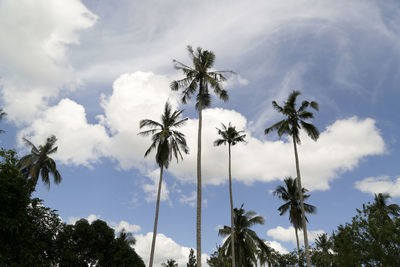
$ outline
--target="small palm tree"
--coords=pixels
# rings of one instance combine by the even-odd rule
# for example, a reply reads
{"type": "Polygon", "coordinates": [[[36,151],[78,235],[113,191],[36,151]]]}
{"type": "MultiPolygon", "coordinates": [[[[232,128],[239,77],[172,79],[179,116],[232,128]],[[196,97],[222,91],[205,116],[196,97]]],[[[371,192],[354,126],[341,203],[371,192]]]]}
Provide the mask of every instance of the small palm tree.
{"type": "MultiPolygon", "coordinates": [[[[2,110],[4,109],[0,108],[0,120],[5,116],[8,114],[2,110]]],[[[4,133],[5,131],[0,129],[0,133],[4,133]]]]}
{"type": "Polygon", "coordinates": [[[233,146],[240,142],[245,142],[245,136],[244,131],[237,131],[236,128],[229,123],[228,128],[222,123],[222,129],[217,128],[218,134],[222,137],[213,142],[215,146],[225,145],[228,144],[229,165],[228,169],[229,177],[229,194],[230,198],[231,218],[231,232],[232,262],[232,266],[235,267],[235,248],[234,241],[235,243],[234,232],[234,219],[232,190],[231,167],[231,146],[233,146]]]}
{"type": "Polygon", "coordinates": [[[174,259],[169,259],[168,258],[167,263],[162,263],[162,267],[178,267],[178,265],[174,259]]]}
{"type": "Polygon", "coordinates": [[[154,226],[151,251],[150,258],[149,267],[153,267],[153,263],[157,229],[160,197],[163,174],[163,169],[168,167],[173,155],[178,162],[178,158],[183,159],[181,149],[185,154],[189,153],[185,138],[185,135],[174,129],[183,126],[186,122],[188,118],[180,119],[180,115],[182,114],[183,110],[172,112],[171,105],[167,102],[164,108],[164,112],[161,118],[161,123],[148,119],[140,120],[140,128],[149,127],[150,129],[139,133],[139,135],[145,136],[152,135],[152,144],[145,153],[145,157],[149,155],[155,148],[156,150],[155,159],[160,168],[160,176],[158,188],[156,207],[154,226]]]}
{"type": "Polygon", "coordinates": [[[62,178],[56,166],[55,160],[48,156],[57,152],[58,147],[54,147],[57,139],[53,134],[52,136],[48,137],[45,144],[37,147],[31,142],[27,139],[23,137],[23,141],[31,148],[31,153],[21,158],[19,162],[18,161],[18,166],[23,174],[30,178],[33,187],[33,191],[35,188],[40,175],[44,184],[50,189],[50,179],[49,174],[53,175],[53,180],[55,184],[59,184],[61,182],[62,178]]]}
{"type": "MultiPolygon", "coordinates": [[[[257,255],[259,249],[268,252],[271,248],[270,249],[260,237],[252,230],[250,228],[258,224],[264,224],[264,218],[261,216],[257,216],[255,212],[251,211],[245,212],[242,205],[240,209],[234,208],[234,217],[235,245],[236,257],[235,261],[238,266],[252,266],[252,264],[257,264],[257,255]]],[[[225,255],[231,255],[232,248],[231,237],[231,227],[225,225],[224,228],[219,230],[219,235],[227,238],[222,247],[223,251],[225,251],[225,255]]]]}
{"type": "MultiPolygon", "coordinates": [[[[277,211],[280,211],[280,216],[284,215],[289,210],[289,219],[293,226],[295,230],[296,239],[297,243],[297,247],[300,256],[300,250],[298,234],[298,230],[302,228],[302,216],[299,198],[299,194],[297,185],[297,181],[291,177],[288,177],[284,179],[285,186],[279,185],[273,193],[275,195],[280,199],[286,202],[286,203],[279,207],[277,211]]],[[[310,204],[304,203],[304,208],[306,213],[312,214],[316,212],[316,207],[310,204]]],[[[302,191],[303,199],[307,199],[311,196],[304,194],[309,191],[303,187],[302,191]]],[[[308,222],[307,216],[306,221],[308,222]]]]}
{"type": "Polygon", "coordinates": [[[372,207],[376,214],[380,217],[384,219],[390,219],[390,215],[395,216],[400,216],[400,209],[399,205],[395,204],[393,204],[387,205],[387,200],[391,198],[391,196],[387,193],[380,193],[374,195],[374,202],[372,203],[372,207]]]}
{"type": "Polygon", "coordinates": [[[316,248],[320,250],[324,253],[329,253],[329,249],[332,249],[333,245],[331,240],[329,236],[325,233],[318,235],[317,239],[315,241],[316,248]]]}
{"type": "MultiPolygon", "coordinates": [[[[265,135],[276,130],[280,138],[284,134],[289,134],[292,138],[294,148],[295,160],[297,176],[298,188],[302,188],[301,183],[301,179],[299,161],[297,149],[297,144],[302,143],[299,136],[300,132],[300,129],[304,129],[308,136],[310,136],[315,142],[319,137],[319,130],[312,124],[305,121],[314,118],[314,114],[306,109],[310,107],[318,111],[318,103],[314,101],[303,101],[299,109],[296,109],[296,102],[297,98],[301,93],[298,91],[293,91],[289,96],[283,107],[279,106],[274,100],[271,105],[280,113],[284,115],[286,119],[280,121],[265,129],[265,135]]],[[[306,254],[307,266],[311,267],[311,263],[309,249],[307,230],[303,200],[303,197],[299,190],[300,203],[302,214],[302,222],[306,254]]]]}
{"type": "Polygon", "coordinates": [[[265,266],[266,262],[268,265],[268,267],[272,267],[272,264],[275,263],[276,259],[276,254],[275,256],[276,251],[274,249],[270,248],[267,250],[258,249],[257,256],[259,263],[260,261],[260,266],[265,266]]]}
{"type": "Polygon", "coordinates": [[[201,155],[201,143],[202,121],[202,110],[210,106],[211,104],[211,96],[208,88],[211,87],[217,96],[224,101],[228,101],[228,94],[226,90],[224,90],[221,83],[226,80],[224,73],[233,73],[230,71],[212,71],[211,68],[213,67],[215,60],[215,55],[212,51],[204,50],[199,46],[195,52],[192,47],[188,45],[187,49],[193,64],[193,68],[176,60],[173,60],[175,69],[182,71],[185,76],[183,79],[174,81],[170,84],[171,89],[175,91],[183,88],[182,97],[182,101],[185,105],[189,99],[197,92],[195,106],[199,113],[198,136],[197,161],[197,205],[196,226],[197,266],[201,267],[201,210],[202,198],[201,155]]]}

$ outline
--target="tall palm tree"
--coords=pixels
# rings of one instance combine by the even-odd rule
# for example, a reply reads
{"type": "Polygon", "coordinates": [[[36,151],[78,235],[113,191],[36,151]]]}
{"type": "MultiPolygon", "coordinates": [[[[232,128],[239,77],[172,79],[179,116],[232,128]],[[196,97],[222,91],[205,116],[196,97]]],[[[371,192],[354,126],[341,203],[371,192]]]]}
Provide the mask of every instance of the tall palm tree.
{"type": "Polygon", "coordinates": [[[160,176],[158,188],[156,207],[154,226],[151,251],[149,265],[149,267],[152,267],[153,263],[157,229],[161,188],[164,168],[168,169],[168,167],[173,155],[177,161],[179,157],[183,160],[181,149],[184,153],[188,154],[188,149],[185,138],[185,135],[174,129],[183,126],[186,122],[188,118],[180,119],[180,115],[182,114],[183,110],[176,111],[172,112],[171,105],[167,102],[164,108],[164,112],[161,118],[161,123],[148,119],[140,120],[140,128],[147,127],[151,128],[138,134],[144,136],[152,135],[152,144],[145,153],[145,157],[149,155],[155,148],[156,150],[155,159],[160,168],[160,176]]]}
{"type": "Polygon", "coordinates": [[[374,195],[374,202],[372,203],[372,207],[376,214],[382,218],[383,219],[390,219],[390,215],[396,216],[400,216],[400,209],[399,205],[395,204],[393,204],[387,205],[387,200],[391,198],[391,196],[387,193],[380,193],[374,195]]]}
{"type": "MultiPolygon", "coordinates": [[[[259,249],[267,252],[272,249],[268,247],[263,240],[259,238],[257,234],[252,230],[250,228],[255,225],[260,224],[264,224],[264,217],[256,215],[256,212],[252,211],[245,212],[242,205],[240,209],[234,208],[234,217],[235,245],[236,257],[235,261],[238,266],[252,266],[252,264],[257,264],[257,255],[259,249]]],[[[231,227],[225,225],[224,228],[219,230],[219,235],[227,238],[221,248],[225,251],[225,255],[231,255],[232,248],[231,237],[231,227]]]]}
{"type": "Polygon", "coordinates": [[[182,71],[185,76],[183,79],[173,81],[170,86],[172,90],[178,91],[177,90],[182,89],[182,101],[185,105],[189,99],[197,92],[195,106],[199,113],[198,132],[197,163],[197,205],[196,228],[197,266],[201,267],[201,212],[202,196],[201,157],[201,143],[202,121],[202,110],[210,106],[211,104],[211,96],[208,88],[211,87],[217,96],[224,101],[228,101],[228,94],[226,90],[224,90],[221,83],[226,80],[224,73],[233,73],[230,71],[215,71],[209,70],[213,67],[215,60],[215,55],[212,51],[204,50],[199,46],[195,52],[192,47],[188,45],[187,49],[193,64],[193,67],[184,64],[176,60],[173,60],[175,69],[182,71]]]}
{"type": "Polygon", "coordinates": [[[59,184],[61,182],[62,178],[56,166],[55,160],[48,156],[57,152],[58,147],[54,147],[57,139],[53,134],[52,136],[48,137],[45,144],[38,147],[35,146],[32,142],[25,138],[23,140],[31,149],[31,153],[21,158],[19,162],[18,161],[18,166],[23,174],[30,178],[33,188],[31,189],[35,190],[39,176],[41,176],[44,184],[49,188],[50,186],[50,179],[49,174],[53,175],[53,180],[55,184],[59,184]]]}
{"type": "MultiPolygon", "coordinates": [[[[288,177],[284,179],[285,186],[280,185],[274,190],[273,194],[277,196],[281,199],[286,202],[286,203],[279,207],[277,211],[280,211],[280,216],[284,215],[289,210],[289,219],[293,226],[295,230],[296,239],[297,243],[297,247],[300,256],[300,248],[298,234],[298,230],[302,228],[302,216],[299,198],[299,194],[297,185],[297,181],[291,177],[288,177]]],[[[316,212],[316,207],[310,204],[304,203],[304,208],[306,213],[312,214],[316,212]]],[[[303,201],[311,196],[304,194],[309,190],[302,188],[303,201]]],[[[307,216],[305,218],[308,223],[307,216]]]]}
{"type": "Polygon", "coordinates": [[[233,146],[240,142],[245,142],[245,136],[244,131],[237,131],[236,128],[229,123],[228,127],[221,123],[222,125],[222,129],[217,128],[218,134],[222,137],[214,142],[215,147],[224,144],[224,145],[228,144],[229,165],[228,169],[229,177],[229,194],[230,198],[231,218],[231,236],[232,258],[232,266],[235,267],[235,252],[234,239],[235,241],[234,234],[234,220],[233,203],[232,190],[231,167],[231,146],[233,146]]]}
{"type": "MultiPolygon", "coordinates": [[[[296,145],[302,143],[299,136],[300,132],[300,129],[304,129],[308,136],[310,136],[315,142],[319,137],[319,130],[312,124],[305,121],[314,118],[314,114],[306,109],[310,107],[318,111],[318,103],[314,101],[303,101],[299,109],[296,109],[296,102],[297,98],[301,93],[298,91],[294,91],[289,95],[287,100],[282,107],[277,104],[276,101],[272,101],[272,105],[279,113],[283,114],[286,118],[265,129],[265,135],[275,130],[276,130],[280,138],[284,134],[289,134],[292,138],[294,149],[296,168],[298,188],[302,188],[298,154],[296,145]]],[[[299,190],[299,195],[302,214],[302,222],[306,254],[307,266],[311,267],[308,239],[303,197],[299,190]]]]}
{"type": "MultiPolygon", "coordinates": [[[[2,110],[4,109],[0,108],[0,120],[5,116],[8,114],[2,110]]],[[[4,133],[5,131],[0,129],[0,133],[4,133]]]]}

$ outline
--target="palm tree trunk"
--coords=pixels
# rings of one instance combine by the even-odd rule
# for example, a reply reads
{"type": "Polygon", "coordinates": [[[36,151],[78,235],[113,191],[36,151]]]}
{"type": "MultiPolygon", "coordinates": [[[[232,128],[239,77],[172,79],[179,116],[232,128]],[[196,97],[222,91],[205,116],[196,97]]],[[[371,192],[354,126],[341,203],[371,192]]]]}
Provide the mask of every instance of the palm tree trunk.
{"type": "Polygon", "coordinates": [[[231,217],[231,239],[232,257],[232,267],[236,267],[235,263],[235,259],[234,232],[234,217],[233,206],[232,187],[231,168],[231,144],[228,144],[229,150],[229,189],[230,199],[231,217]]]}
{"type": "MultiPolygon", "coordinates": [[[[202,106],[201,99],[200,97],[199,104],[199,108],[198,106],[199,113],[198,136],[198,140],[197,163],[197,207],[196,230],[196,238],[197,252],[196,250],[197,258],[197,267],[201,267],[201,220],[202,190],[201,167],[201,142],[202,120],[202,106]]],[[[202,93],[202,82],[200,79],[200,93],[202,93]]]]}
{"type": "Polygon", "coordinates": [[[311,267],[311,265],[309,251],[308,237],[306,221],[305,216],[304,204],[303,199],[302,189],[300,172],[298,155],[296,142],[294,136],[292,136],[293,140],[295,156],[296,168],[297,175],[298,189],[300,201],[302,216],[302,226],[304,237],[305,250],[306,254],[307,267],[311,267]]]}
{"type": "Polygon", "coordinates": [[[298,231],[296,227],[295,228],[294,226],[296,239],[298,252],[299,262],[299,267],[300,265],[300,248],[298,235],[298,231]]]}
{"type": "Polygon", "coordinates": [[[151,267],[153,266],[153,262],[155,247],[157,231],[158,217],[159,211],[159,207],[161,190],[163,173],[163,166],[161,166],[160,169],[160,174],[158,190],[157,197],[156,208],[154,225],[152,241],[151,251],[149,263],[149,267],[151,267]]]}

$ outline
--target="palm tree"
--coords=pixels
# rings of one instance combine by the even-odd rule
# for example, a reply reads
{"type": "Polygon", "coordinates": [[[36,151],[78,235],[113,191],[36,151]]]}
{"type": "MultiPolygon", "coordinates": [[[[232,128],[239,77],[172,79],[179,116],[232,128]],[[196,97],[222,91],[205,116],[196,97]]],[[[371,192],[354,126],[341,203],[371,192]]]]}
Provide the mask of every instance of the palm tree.
{"type": "Polygon", "coordinates": [[[268,249],[270,250],[265,250],[259,249],[257,252],[257,257],[260,263],[260,266],[265,266],[266,262],[268,265],[268,267],[272,267],[272,265],[275,261],[276,257],[275,253],[276,253],[274,249],[270,248],[268,249]]]}
{"type": "Polygon", "coordinates": [[[21,158],[19,162],[18,161],[18,166],[23,174],[30,178],[33,188],[31,189],[35,190],[39,176],[41,176],[44,184],[50,189],[50,179],[49,174],[53,175],[53,180],[55,184],[59,184],[61,182],[62,178],[58,170],[57,169],[55,161],[48,156],[57,152],[58,147],[54,146],[57,140],[57,138],[53,135],[48,137],[45,144],[37,147],[31,142],[27,139],[23,137],[23,140],[27,145],[31,147],[31,153],[21,158]]]}
{"type": "Polygon", "coordinates": [[[315,241],[316,248],[321,250],[322,252],[327,254],[329,253],[329,249],[332,249],[333,245],[330,237],[325,233],[318,235],[317,239],[315,241]]]}
{"type": "MultiPolygon", "coordinates": [[[[273,194],[276,195],[280,199],[286,202],[286,203],[279,207],[277,211],[280,211],[280,216],[284,215],[289,210],[289,219],[293,226],[295,230],[296,240],[297,244],[297,248],[300,256],[300,250],[298,234],[298,230],[302,228],[302,222],[301,209],[299,199],[299,194],[296,180],[291,177],[288,177],[284,179],[285,186],[278,185],[273,194]]],[[[304,203],[304,208],[306,213],[312,214],[316,212],[316,207],[310,204],[304,203]]],[[[309,190],[302,188],[303,201],[311,196],[304,194],[309,190]]],[[[307,216],[305,218],[308,223],[307,216]]]]}
{"type": "MultiPolygon", "coordinates": [[[[286,118],[286,119],[280,121],[265,129],[265,135],[272,131],[276,130],[279,136],[280,137],[285,134],[292,136],[295,158],[297,177],[298,188],[302,188],[298,154],[296,145],[301,143],[300,136],[299,138],[300,129],[304,129],[308,136],[310,136],[315,142],[319,137],[319,131],[314,125],[306,122],[306,120],[314,118],[314,114],[306,109],[310,107],[318,111],[318,103],[314,101],[303,101],[299,109],[296,109],[296,99],[301,93],[298,91],[293,91],[289,96],[283,107],[279,106],[276,101],[272,101],[272,105],[278,112],[283,114],[286,118]]],[[[307,266],[311,267],[310,255],[309,250],[305,213],[302,195],[299,190],[299,195],[302,214],[302,222],[306,254],[307,266]]]]}
{"type": "Polygon", "coordinates": [[[178,265],[174,259],[169,259],[168,258],[167,263],[162,263],[162,266],[165,267],[178,267],[178,265]]]}
{"type": "MultiPolygon", "coordinates": [[[[252,230],[250,228],[255,225],[260,224],[264,224],[264,218],[261,216],[257,216],[255,212],[251,211],[245,212],[242,205],[240,209],[234,208],[234,217],[235,245],[236,257],[235,261],[238,266],[250,266],[253,264],[257,264],[257,256],[259,248],[267,252],[272,249],[268,247],[263,240],[259,238],[257,234],[252,230]]],[[[225,251],[225,255],[231,255],[232,248],[231,237],[231,227],[225,225],[224,228],[219,230],[219,235],[223,237],[228,237],[222,246],[223,251],[225,251]]]]}
{"type": "Polygon", "coordinates": [[[161,123],[148,119],[140,120],[140,128],[149,127],[150,129],[139,133],[139,135],[145,136],[152,135],[152,144],[145,153],[145,157],[149,155],[155,148],[156,150],[155,159],[160,168],[160,176],[158,188],[156,207],[154,226],[151,251],[150,258],[149,267],[152,267],[153,263],[156,238],[161,188],[164,168],[168,169],[168,167],[173,155],[178,162],[179,156],[182,160],[183,158],[181,150],[187,154],[188,150],[184,134],[174,129],[181,127],[186,123],[187,119],[180,119],[180,115],[182,114],[183,110],[172,112],[171,105],[167,102],[164,108],[164,112],[161,118],[161,123]]]}
{"type": "Polygon", "coordinates": [[[229,178],[229,194],[230,198],[231,218],[231,232],[232,262],[232,266],[235,267],[235,252],[234,239],[235,241],[234,235],[233,202],[232,191],[231,168],[231,146],[233,146],[240,142],[245,142],[244,137],[245,139],[244,131],[237,131],[236,128],[229,123],[228,128],[222,123],[222,130],[217,128],[218,134],[222,137],[214,142],[214,146],[219,146],[228,143],[229,166],[228,168],[229,178]]]}
{"type": "Polygon", "coordinates": [[[202,193],[201,188],[202,184],[201,171],[201,143],[202,121],[202,110],[210,106],[211,102],[211,96],[208,88],[211,87],[217,96],[224,101],[228,101],[228,95],[227,91],[223,89],[221,82],[226,80],[224,73],[233,73],[230,71],[211,71],[215,61],[215,56],[212,51],[204,50],[199,46],[195,52],[192,47],[188,45],[187,49],[193,64],[193,68],[173,59],[175,69],[182,71],[186,78],[174,81],[170,85],[171,89],[176,91],[183,88],[182,97],[182,101],[185,105],[189,99],[197,92],[195,106],[199,113],[198,134],[197,163],[197,205],[196,228],[197,266],[201,267],[201,215],[202,193]]]}
{"type": "MultiPolygon", "coordinates": [[[[5,116],[8,114],[2,110],[4,109],[0,108],[0,120],[5,116]]],[[[5,131],[0,129],[0,133],[4,133],[5,131]]]]}
{"type": "Polygon", "coordinates": [[[372,204],[372,208],[377,215],[381,218],[386,220],[390,220],[390,216],[388,215],[399,216],[400,214],[400,209],[399,205],[395,204],[393,204],[387,205],[387,200],[391,198],[391,196],[387,193],[380,193],[374,195],[374,201],[372,204]]]}

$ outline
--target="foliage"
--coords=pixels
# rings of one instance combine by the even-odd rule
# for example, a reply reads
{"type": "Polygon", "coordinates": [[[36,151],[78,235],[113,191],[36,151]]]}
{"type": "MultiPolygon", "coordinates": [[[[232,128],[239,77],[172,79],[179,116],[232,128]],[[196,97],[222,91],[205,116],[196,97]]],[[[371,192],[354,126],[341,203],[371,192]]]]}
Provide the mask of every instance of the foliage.
{"type": "MultiPolygon", "coordinates": [[[[263,250],[270,254],[271,249],[267,246],[263,240],[259,238],[257,234],[252,230],[250,228],[255,225],[260,224],[264,224],[264,217],[256,215],[254,211],[245,212],[242,205],[240,209],[234,208],[234,228],[236,240],[235,244],[236,260],[236,264],[239,266],[250,266],[257,263],[257,256],[258,250],[263,250]]],[[[222,246],[222,248],[226,256],[231,254],[231,243],[230,239],[231,229],[229,226],[224,226],[224,228],[219,230],[219,235],[223,237],[227,237],[226,240],[222,246]]]]}
{"type": "Polygon", "coordinates": [[[224,250],[221,246],[217,246],[216,251],[215,251],[211,254],[209,259],[207,259],[207,264],[211,267],[231,267],[231,262],[232,264],[231,258],[231,254],[226,255],[224,250]]]}
{"type": "Polygon", "coordinates": [[[164,108],[164,112],[161,118],[161,123],[148,119],[140,120],[140,128],[149,127],[150,129],[139,133],[139,135],[145,136],[152,135],[152,144],[145,153],[145,158],[152,151],[155,149],[157,150],[155,158],[158,165],[161,167],[169,168],[168,167],[173,155],[178,162],[179,156],[182,160],[183,158],[181,150],[186,154],[188,154],[188,149],[185,138],[185,135],[175,129],[183,126],[189,118],[179,119],[183,111],[184,110],[177,110],[173,112],[170,104],[167,102],[164,108]]]}
{"type": "Polygon", "coordinates": [[[53,176],[54,183],[57,184],[61,183],[62,178],[60,174],[57,169],[55,161],[48,156],[57,152],[58,147],[53,147],[58,139],[53,135],[48,137],[45,144],[37,147],[31,142],[27,139],[23,138],[24,142],[31,148],[31,153],[21,158],[18,165],[22,173],[31,179],[32,184],[36,186],[39,176],[41,176],[44,184],[50,187],[50,180],[49,173],[53,176]]]}
{"type": "Polygon", "coordinates": [[[186,265],[188,267],[195,267],[197,263],[196,262],[196,257],[195,257],[193,248],[190,249],[190,250],[188,262],[186,265]]]}
{"type": "Polygon", "coordinates": [[[246,136],[243,131],[237,131],[235,126],[232,126],[229,122],[228,127],[222,123],[221,122],[222,129],[217,128],[218,132],[218,134],[222,137],[213,142],[215,146],[218,146],[228,143],[228,144],[233,146],[240,142],[245,142],[245,138],[246,136]]]}
{"type": "Polygon", "coordinates": [[[381,201],[383,195],[375,195],[375,202],[364,205],[361,210],[357,210],[357,215],[353,217],[351,223],[347,223],[339,226],[332,236],[333,242],[333,249],[335,253],[335,263],[339,266],[357,266],[361,265],[368,266],[400,266],[400,219],[397,212],[391,213],[387,212],[390,210],[394,211],[398,210],[397,204],[391,204],[391,208],[381,201]]]}
{"type": "Polygon", "coordinates": [[[44,206],[41,199],[31,198],[33,184],[20,172],[15,151],[0,150],[0,177],[0,266],[86,266],[90,265],[95,266],[144,266],[143,262],[131,246],[134,242],[133,236],[123,232],[116,238],[113,229],[107,226],[105,222],[98,220],[89,225],[85,219],[74,225],[64,225],[56,211],[44,206]]]}
{"type": "MultiPolygon", "coordinates": [[[[7,113],[2,110],[4,109],[0,108],[0,119],[1,121],[3,117],[7,115],[7,113]]],[[[0,133],[4,133],[5,131],[0,129],[0,133]]]]}
{"type": "Polygon", "coordinates": [[[162,263],[162,267],[178,267],[178,265],[174,259],[169,259],[168,258],[167,263],[162,263]]]}

